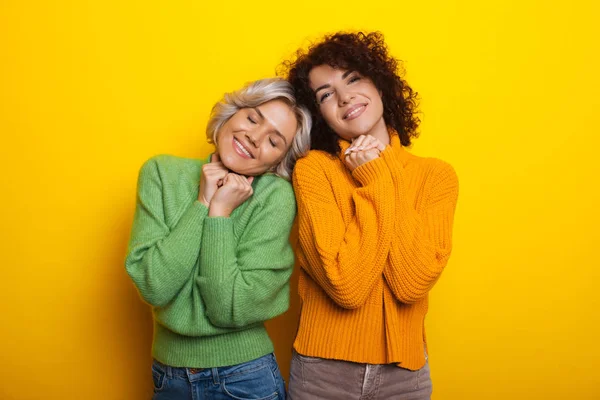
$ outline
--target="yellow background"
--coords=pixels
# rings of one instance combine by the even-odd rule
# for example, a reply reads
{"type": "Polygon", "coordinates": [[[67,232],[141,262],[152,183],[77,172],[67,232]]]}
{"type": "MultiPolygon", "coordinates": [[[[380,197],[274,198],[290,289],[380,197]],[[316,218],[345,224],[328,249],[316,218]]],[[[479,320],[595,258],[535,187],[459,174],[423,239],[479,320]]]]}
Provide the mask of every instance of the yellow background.
{"type": "MultiPolygon", "coordinates": [[[[2,321],[0,335],[0,399],[87,399],[149,399],[151,391],[150,363],[151,316],[125,273],[123,263],[134,207],[136,175],[143,161],[159,152],[196,157],[210,152],[203,133],[211,105],[226,91],[238,88],[243,82],[272,75],[278,63],[319,34],[344,29],[382,30],[394,55],[405,60],[410,84],[422,94],[422,137],[414,144],[414,153],[446,159],[456,167],[461,185],[455,230],[455,250],[448,267],[432,294],[431,311],[427,319],[435,400],[526,399],[600,399],[600,375],[598,158],[599,146],[599,9],[595,1],[477,0],[391,1],[387,3],[362,1],[236,2],[107,0],[87,1],[31,1],[0,0],[0,236],[2,321]]],[[[283,373],[287,376],[299,301],[294,292],[292,310],[269,324],[283,373]]]]}

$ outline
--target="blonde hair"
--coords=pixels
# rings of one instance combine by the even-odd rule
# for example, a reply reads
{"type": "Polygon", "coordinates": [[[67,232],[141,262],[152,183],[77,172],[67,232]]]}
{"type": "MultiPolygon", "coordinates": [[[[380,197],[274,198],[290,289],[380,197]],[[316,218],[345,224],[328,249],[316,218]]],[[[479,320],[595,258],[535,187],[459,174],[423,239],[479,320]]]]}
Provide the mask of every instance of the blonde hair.
{"type": "Polygon", "coordinates": [[[290,180],[293,168],[297,160],[306,154],[310,148],[310,132],[312,124],[312,120],[308,109],[297,104],[293,88],[287,81],[280,78],[269,78],[248,83],[239,90],[225,94],[223,98],[213,106],[206,131],[209,144],[216,144],[217,134],[224,124],[242,108],[253,108],[272,100],[282,100],[292,108],[297,121],[297,128],[291,146],[281,161],[271,171],[286,180],[290,180]]]}

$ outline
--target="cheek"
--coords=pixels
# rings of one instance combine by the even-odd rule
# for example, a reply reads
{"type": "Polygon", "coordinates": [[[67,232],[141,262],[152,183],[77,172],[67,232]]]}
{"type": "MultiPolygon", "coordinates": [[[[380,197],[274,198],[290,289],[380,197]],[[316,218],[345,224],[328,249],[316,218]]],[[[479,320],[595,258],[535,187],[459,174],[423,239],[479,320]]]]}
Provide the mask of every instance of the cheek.
{"type": "Polygon", "coordinates": [[[328,125],[335,125],[335,124],[337,120],[335,113],[335,107],[333,107],[329,104],[325,104],[327,105],[321,106],[321,113],[323,117],[323,118],[328,125]]]}
{"type": "Polygon", "coordinates": [[[373,97],[374,101],[379,108],[383,109],[383,104],[381,96],[379,92],[375,89],[374,88],[374,92],[373,97]]]}
{"type": "Polygon", "coordinates": [[[216,135],[215,138],[215,143],[218,145],[222,145],[227,135],[227,131],[225,126],[223,126],[216,135]]]}

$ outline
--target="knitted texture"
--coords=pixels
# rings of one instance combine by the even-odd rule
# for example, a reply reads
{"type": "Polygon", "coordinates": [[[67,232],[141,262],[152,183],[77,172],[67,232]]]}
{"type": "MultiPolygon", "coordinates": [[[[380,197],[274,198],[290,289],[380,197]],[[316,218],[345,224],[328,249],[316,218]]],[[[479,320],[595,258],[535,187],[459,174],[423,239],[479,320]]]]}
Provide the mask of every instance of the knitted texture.
{"type": "Polygon", "coordinates": [[[126,269],[143,299],[153,306],[154,327],[153,357],[170,366],[199,368],[216,367],[238,364],[260,357],[273,351],[273,345],[262,323],[286,311],[289,305],[289,280],[293,267],[294,258],[288,237],[297,211],[292,187],[288,182],[274,175],[262,175],[252,182],[254,194],[235,210],[230,217],[208,217],[208,208],[197,200],[201,167],[207,160],[202,161],[168,156],[157,156],[146,162],[139,173],[137,203],[126,262],[126,269]]]}
{"type": "Polygon", "coordinates": [[[299,292],[303,303],[299,328],[294,347],[301,355],[373,364],[396,363],[403,368],[417,370],[425,364],[425,343],[424,320],[428,307],[428,294],[442,272],[450,256],[453,219],[458,193],[458,180],[453,168],[441,160],[414,156],[403,148],[397,135],[391,134],[390,143],[377,159],[362,165],[351,173],[341,160],[350,143],[341,140],[342,150],[338,158],[320,151],[312,151],[297,163],[293,178],[298,207],[299,242],[296,253],[300,268],[299,292]]]}

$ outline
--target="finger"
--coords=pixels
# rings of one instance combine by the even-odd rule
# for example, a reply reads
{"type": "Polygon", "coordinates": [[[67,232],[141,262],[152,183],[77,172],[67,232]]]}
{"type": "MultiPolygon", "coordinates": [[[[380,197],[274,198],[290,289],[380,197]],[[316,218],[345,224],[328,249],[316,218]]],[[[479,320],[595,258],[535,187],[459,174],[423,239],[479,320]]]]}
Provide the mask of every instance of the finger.
{"type": "Polygon", "coordinates": [[[370,142],[370,143],[363,145],[363,147],[362,151],[367,151],[369,150],[378,148],[378,144],[375,142],[370,142]]]}
{"type": "Polygon", "coordinates": [[[377,158],[378,158],[380,153],[378,149],[374,149],[370,150],[363,152],[362,156],[364,161],[362,162],[365,163],[371,161],[377,158]]]}
{"type": "Polygon", "coordinates": [[[369,144],[376,140],[377,140],[374,136],[370,135],[365,135],[365,138],[363,142],[363,145],[369,144]]]}
{"type": "Polygon", "coordinates": [[[381,151],[385,150],[385,148],[386,146],[378,139],[374,137],[371,138],[373,138],[372,143],[374,143],[375,144],[377,149],[381,151]]]}
{"type": "Polygon", "coordinates": [[[240,182],[240,184],[244,189],[249,190],[251,191],[252,189],[251,183],[253,179],[254,177],[239,176],[240,182]],[[250,179],[251,177],[252,179],[250,179]]]}
{"type": "Polygon", "coordinates": [[[222,163],[218,162],[211,162],[203,165],[203,169],[213,170],[217,171],[219,170],[223,170],[227,171],[227,170],[222,163]]]}
{"type": "Polygon", "coordinates": [[[347,168],[352,169],[353,169],[353,166],[351,160],[348,158],[347,157],[344,161],[345,164],[347,168]]]}
{"type": "Polygon", "coordinates": [[[357,154],[359,153],[351,153],[347,158],[348,161],[351,166],[354,167],[357,165],[357,154]]]}
{"type": "Polygon", "coordinates": [[[240,175],[234,173],[230,173],[226,176],[228,176],[231,182],[231,186],[236,189],[242,189],[248,186],[249,186],[248,182],[246,178],[240,175]]]}
{"type": "Polygon", "coordinates": [[[223,174],[225,175],[230,172],[229,171],[221,166],[217,165],[213,165],[211,162],[210,164],[206,164],[206,170],[214,174],[223,174]]]}
{"type": "Polygon", "coordinates": [[[359,151],[354,146],[350,146],[345,152],[344,154],[347,155],[353,152],[359,151]]]}
{"type": "Polygon", "coordinates": [[[229,172],[222,170],[215,170],[207,169],[207,170],[203,172],[207,179],[214,181],[215,180],[220,180],[226,177],[228,173],[229,172]]]}
{"type": "Polygon", "coordinates": [[[367,136],[361,135],[352,143],[352,147],[354,147],[358,149],[362,146],[364,141],[365,141],[366,137],[367,136]]]}
{"type": "Polygon", "coordinates": [[[214,171],[214,175],[220,179],[222,179],[228,175],[229,174],[227,170],[221,169],[214,171]]]}
{"type": "Polygon", "coordinates": [[[365,135],[361,135],[353,141],[350,147],[346,150],[345,154],[349,154],[353,152],[361,151],[365,145],[366,139],[365,135]]]}

